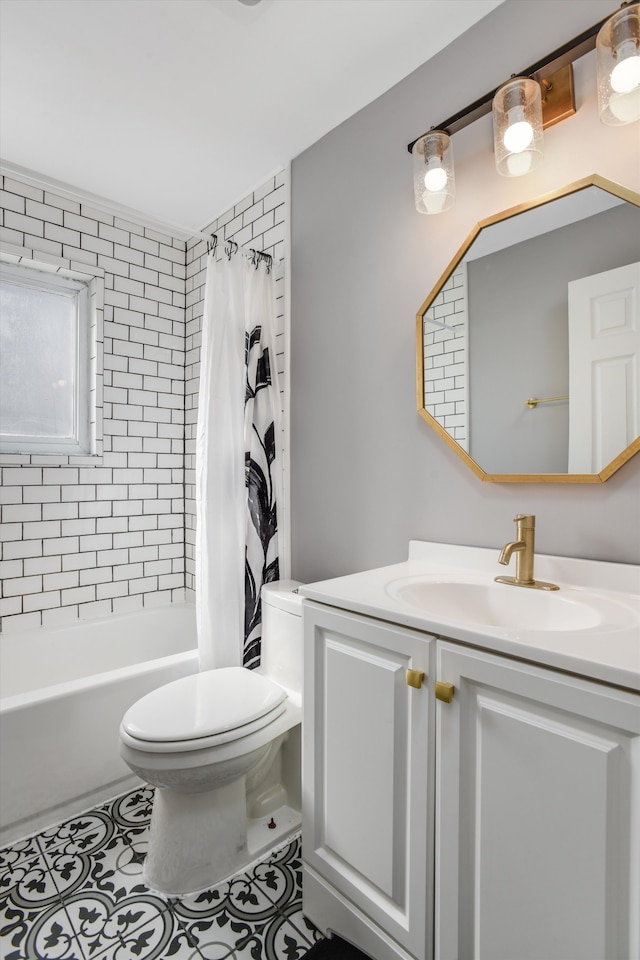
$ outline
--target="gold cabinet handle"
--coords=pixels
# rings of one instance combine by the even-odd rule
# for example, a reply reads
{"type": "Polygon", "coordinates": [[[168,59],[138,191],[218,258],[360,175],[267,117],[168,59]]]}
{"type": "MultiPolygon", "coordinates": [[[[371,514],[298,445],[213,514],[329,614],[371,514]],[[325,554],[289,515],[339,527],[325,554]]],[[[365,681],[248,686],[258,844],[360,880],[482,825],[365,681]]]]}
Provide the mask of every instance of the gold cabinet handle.
{"type": "Polygon", "coordinates": [[[412,669],[407,669],[406,674],[406,682],[409,686],[420,689],[425,678],[425,673],[421,671],[412,669]]]}
{"type": "Polygon", "coordinates": [[[435,692],[436,698],[446,703],[451,703],[455,690],[455,688],[453,684],[447,682],[437,681],[435,685],[435,692]]]}

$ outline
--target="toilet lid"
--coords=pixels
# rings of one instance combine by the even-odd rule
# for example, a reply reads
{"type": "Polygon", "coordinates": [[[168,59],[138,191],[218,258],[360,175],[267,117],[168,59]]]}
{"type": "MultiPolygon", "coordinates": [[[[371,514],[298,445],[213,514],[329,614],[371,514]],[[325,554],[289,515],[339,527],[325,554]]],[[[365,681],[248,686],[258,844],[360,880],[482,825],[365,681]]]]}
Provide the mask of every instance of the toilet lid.
{"type": "Polygon", "coordinates": [[[270,722],[271,716],[287,697],[284,690],[266,678],[243,667],[230,667],[211,670],[185,677],[162,686],[139,700],[125,714],[122,725],[127,734],[139,740],[158,742],[188,741],[212,736],[240,728],[252,723],[254,729],[270,722]],[[262,718],[265,724],[254,724],[262,718]]]}

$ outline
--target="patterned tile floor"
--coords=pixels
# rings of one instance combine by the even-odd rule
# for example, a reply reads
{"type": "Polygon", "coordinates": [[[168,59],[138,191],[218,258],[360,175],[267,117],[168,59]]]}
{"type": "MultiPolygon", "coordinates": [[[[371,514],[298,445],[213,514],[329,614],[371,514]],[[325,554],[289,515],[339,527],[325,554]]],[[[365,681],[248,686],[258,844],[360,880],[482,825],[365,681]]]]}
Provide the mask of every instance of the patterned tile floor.
{"type": "Polygon", "coordinates": [[[205,892],[181,898],[164,898],[145,887],[142,872],[153,794],[150,788],[141,788],[0,851],[0,947],[3,960],[300,960],[321,935],[302,916],[300,842],[299,836],[245,872],[205,892]]]}

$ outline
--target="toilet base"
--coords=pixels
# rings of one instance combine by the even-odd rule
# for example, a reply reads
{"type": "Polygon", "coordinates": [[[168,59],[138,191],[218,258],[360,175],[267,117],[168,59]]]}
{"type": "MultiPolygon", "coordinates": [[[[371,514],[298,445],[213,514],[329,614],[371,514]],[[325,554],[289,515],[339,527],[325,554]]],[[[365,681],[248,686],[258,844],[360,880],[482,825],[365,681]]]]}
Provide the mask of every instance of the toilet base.
{"type": "Polygon", "coordinates": [[[149,846],[144,866],[145,882],[151,889],[167,896],[182,896],[210,888],[246,869],[255,861],[299,831],[301,823],[301,812],[285,804],[262,818],[246,819],[245,785],[242,779],[215,791],[216,798],[213,804],[210,792],[187,795],[156,787],[150,831],[149,846]]]}
{"type": "Polygon", "coordinates": [[[180,895],[211,886],[237,871],[247,857],[245,783],[242,777],[211,791],[192,794],[184,794],[165,788],[156,788],[150,828],[149,846],[144,868],[145,880],[150,888],[169,895],[180,895]]]}
{"type": "Polygon", "coordinates": [[[240,866],[239,870],[244,870],[254,861],[260,860],[272,849],[286,842],[288,838],[299,832],[301,825],[301,812],[289,806],[284,805],[272,813],[259,819],[248,819],[247,824],[247,847],[249,858],[248,862],[240,866]],[[275,827],[269,827],[269,823],[275,823],[275,827]]]}

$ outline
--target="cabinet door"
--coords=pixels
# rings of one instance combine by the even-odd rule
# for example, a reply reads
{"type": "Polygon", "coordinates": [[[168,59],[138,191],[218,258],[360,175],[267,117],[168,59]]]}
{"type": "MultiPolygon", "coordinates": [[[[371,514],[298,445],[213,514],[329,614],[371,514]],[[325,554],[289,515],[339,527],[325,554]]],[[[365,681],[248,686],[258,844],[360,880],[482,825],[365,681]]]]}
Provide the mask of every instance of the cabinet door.
{"type": "Polygon", "coordinates": [[[436,960],[613,960],[638,956],[640,897],[640,696],[447,643],[438,643],[438,677],[455,685],[454,701],[437,706],[436,837],[436,960]]]}
{"type": "Polygon", "coordinates": [[[421,688],[408,686],[406,673],[409,668],[431,674],[436,642],[422,634],[305,602],[303,800],[303,858],[308,865],[418,959],[425,957],[432,930],[433,830],[433,756],[432,741],[434,701],[425,679],[421,688]]]}

